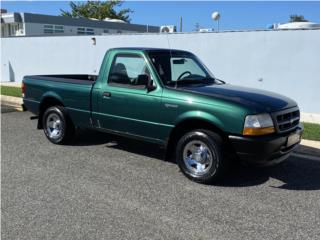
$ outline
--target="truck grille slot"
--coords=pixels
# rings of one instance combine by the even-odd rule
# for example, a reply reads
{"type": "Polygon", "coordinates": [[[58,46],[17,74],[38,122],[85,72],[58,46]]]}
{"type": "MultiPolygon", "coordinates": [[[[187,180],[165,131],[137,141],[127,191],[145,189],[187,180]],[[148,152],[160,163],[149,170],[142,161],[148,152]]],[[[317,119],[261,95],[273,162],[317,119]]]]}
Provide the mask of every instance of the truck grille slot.
{"type": "Polygon", "coordinates": [[[287,112],[283,113],[280,113],[276,115],[276,119],[278,127],[278,128],[280,132],[287,131],[295,127],[299,124],[300,118],[300,111],[295,109],[292,111],[287,112]]]}

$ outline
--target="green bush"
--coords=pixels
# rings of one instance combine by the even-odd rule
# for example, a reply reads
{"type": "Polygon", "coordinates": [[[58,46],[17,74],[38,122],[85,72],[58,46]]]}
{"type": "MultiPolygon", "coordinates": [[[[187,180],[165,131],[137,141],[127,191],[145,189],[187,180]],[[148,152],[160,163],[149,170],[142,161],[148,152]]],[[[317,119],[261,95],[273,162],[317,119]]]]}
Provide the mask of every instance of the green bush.
{"type": "Polygon", "coordinates": [[[21,88],[17,87],[5,86],[1,86],[1,95],[4,95],[16,97],[21,97],[22,95],[21,88]]]}
{"type": "Polygon", "coordinates": [[[311,140],[320,141],[320,124],[308,123],[303,123],[305,130],[304,128],[304,132],[302,138],[305,139],[311,140]]]}

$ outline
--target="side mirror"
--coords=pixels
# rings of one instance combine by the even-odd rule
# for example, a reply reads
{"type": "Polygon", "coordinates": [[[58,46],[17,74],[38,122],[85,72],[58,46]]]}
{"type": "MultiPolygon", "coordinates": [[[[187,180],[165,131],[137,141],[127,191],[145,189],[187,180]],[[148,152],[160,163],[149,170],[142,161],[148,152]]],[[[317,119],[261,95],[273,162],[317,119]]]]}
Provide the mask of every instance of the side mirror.
{"type": "Polygon", "coordinates": [[[156,85],[155,87],[154,83],[152,79],[149,79],[147,86],[147,91],[150,92],[156,89],[156,85]]]}
{"type": "Polygon", "coordinates": [[[149,76],[145,74],[140,74],[142,75],[138,75],[138,77],[136,81],[136,84],[134,85],[138,85],[145,86],[148,92],[152,91],[156,89],[156,86],[154,86],[153,81],[149,76]]]}

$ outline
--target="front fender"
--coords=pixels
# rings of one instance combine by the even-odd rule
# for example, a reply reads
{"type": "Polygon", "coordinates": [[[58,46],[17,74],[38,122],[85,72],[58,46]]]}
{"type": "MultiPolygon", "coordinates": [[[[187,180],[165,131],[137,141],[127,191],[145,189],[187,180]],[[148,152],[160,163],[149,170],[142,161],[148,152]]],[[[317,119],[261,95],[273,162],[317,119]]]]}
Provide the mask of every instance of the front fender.
{"type": "Polygon", "coordinates": [[[194,111],[189,111],[185,112],[178,116],[176,120],[174,125],[176,126],[180,124],[181,122],[192,119],[206,121],[214,125],[218,128],[223,131],[225,131],[225,127],[222,121],[212,114],[202,111],[196,110],[192,110],[194,111]]]}

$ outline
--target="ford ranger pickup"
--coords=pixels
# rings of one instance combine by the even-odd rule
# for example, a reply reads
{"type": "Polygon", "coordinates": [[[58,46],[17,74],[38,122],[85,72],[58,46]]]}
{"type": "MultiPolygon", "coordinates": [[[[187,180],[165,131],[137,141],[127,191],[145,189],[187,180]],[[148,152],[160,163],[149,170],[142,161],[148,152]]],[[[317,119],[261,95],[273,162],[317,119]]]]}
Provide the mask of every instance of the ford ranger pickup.
{"type": "Polygon", "coordinates": [[[216,78],[194,54],[181,50],[142,48],[118,48],[108,50],[105,55],[98,75],[41,75],[24,77],[22,87],[24,107],[38,117],[38,129],[43,129],[48,140],[55,144],[67,144],[79,128],[87,128],[103,132],[121,135],[163,145],[168,151],[172,152],[181,171],[189,178],[195,181],[205,183],[215,181],[223,175],[229,161],[226,156],[230,153],[235,153],[239,161],[260,165],[273,165],[285,160],[301,140],[303,127],[300,123],[300,113],[296,101],[281,95],[266,91],[230,85],[216,78]]]}

